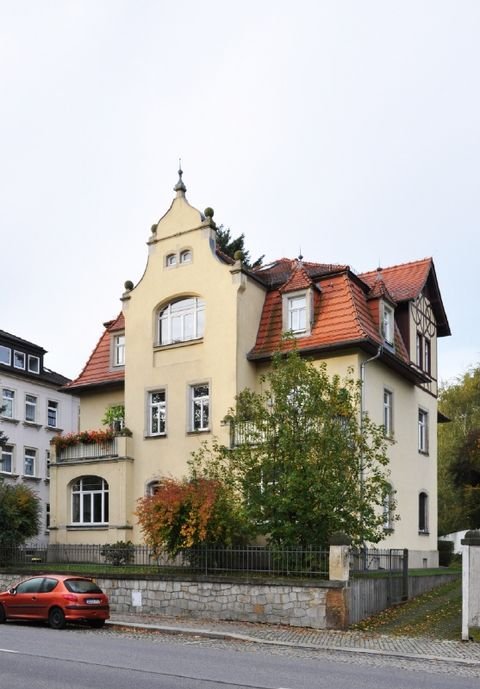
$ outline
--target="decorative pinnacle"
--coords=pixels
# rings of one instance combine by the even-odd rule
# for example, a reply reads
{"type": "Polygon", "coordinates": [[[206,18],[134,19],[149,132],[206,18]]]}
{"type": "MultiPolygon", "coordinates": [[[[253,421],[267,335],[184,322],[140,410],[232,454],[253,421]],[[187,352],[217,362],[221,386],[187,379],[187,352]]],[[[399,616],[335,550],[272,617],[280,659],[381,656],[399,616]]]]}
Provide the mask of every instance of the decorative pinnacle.
{"type": "Polygon", "coordinates": [[[177,183],[174,187],[174,191],[178,192],[182,192],[185,193],[187,189],[182,179],[183,172],[181,168],[181,159],[179,159],[179,168],[178,172],[179,176],[179,179],[177,183]]]}

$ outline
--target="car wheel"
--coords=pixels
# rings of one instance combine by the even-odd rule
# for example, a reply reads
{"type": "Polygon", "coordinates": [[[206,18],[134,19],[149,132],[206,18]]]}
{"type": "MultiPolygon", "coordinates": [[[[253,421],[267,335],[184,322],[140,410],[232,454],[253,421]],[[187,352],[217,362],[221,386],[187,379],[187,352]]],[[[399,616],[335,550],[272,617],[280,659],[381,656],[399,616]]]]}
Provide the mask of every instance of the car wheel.
{"type": "Polygon", "coordinates": [[[63,611],[60,608],[56,607],[50,610],[48,618],[48,622],[49,626],[53,629],[63,629],[66,623],[65,618],[63,611]]]}
{"type": "Polygon", "coordinates": [[[102,620],[90,620],[88,621],[88,625],[93,628],[102,628],[105,624],[105,620],[101,619],[102,620]]]}
{"type": "Polygon", "coordinates": [[[6,617],[5,609],[4,609],[3,605],[0,605],[0,624],[3,623],[5,623],[7,618],[6,617]]]}

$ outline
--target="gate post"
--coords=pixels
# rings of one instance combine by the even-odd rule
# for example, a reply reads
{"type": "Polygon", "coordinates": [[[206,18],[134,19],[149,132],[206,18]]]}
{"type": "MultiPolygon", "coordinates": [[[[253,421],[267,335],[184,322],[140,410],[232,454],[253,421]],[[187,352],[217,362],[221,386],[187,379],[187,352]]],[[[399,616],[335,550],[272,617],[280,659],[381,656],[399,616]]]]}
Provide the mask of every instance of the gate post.
{"type": "Polygon", "coordinates": [[[480,530],[469,530],[461,541],[461,544],[468,546],[464,550],[462,558],[462,640],[469,641],[469,627],[473,627],[480,628],[480,530]]]}

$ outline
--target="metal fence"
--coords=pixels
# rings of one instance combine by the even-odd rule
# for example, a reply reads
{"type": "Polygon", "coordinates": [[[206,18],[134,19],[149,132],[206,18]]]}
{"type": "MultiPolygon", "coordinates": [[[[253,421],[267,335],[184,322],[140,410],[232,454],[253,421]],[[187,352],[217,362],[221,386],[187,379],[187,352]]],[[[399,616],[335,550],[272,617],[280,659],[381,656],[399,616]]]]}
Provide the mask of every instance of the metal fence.
{"type": "Polygon", "coordinates": [[[292,576],[328,578],[329,550],[315,547],[289,547],[277,548],[257,546],[234,547],[212,546],[202,546],[183,550],[173,559],[164,554],[159,557],[154,556],[149,547],[129,544],[93,545],[52,544],[44,547],[34,547],[6,548],[0,549],[0,568],[30,570],[64,570],[85,572],[85,567],[91,566],[96,574],[121,573],[139,573],[152,575],[159,573],[171,572],[213,574],[253,574],[269,576],[292,576]]]}

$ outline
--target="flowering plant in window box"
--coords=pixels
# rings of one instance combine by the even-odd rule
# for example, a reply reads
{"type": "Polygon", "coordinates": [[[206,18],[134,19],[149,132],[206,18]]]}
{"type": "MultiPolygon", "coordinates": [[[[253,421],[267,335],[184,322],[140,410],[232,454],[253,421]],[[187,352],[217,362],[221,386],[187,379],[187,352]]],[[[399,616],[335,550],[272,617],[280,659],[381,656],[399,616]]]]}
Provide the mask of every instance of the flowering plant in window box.
{"type": "Polygon", "coordinates": [[[62,449],[80,444],[105,444],[109,442],[114,438],[115,434],[111,429],[102,430],[96,430],[82,431],[78,433],[70,433],[63,435],[58,435],[51,439],[51,443],[55,448],[57,452],[62,449]]]}

